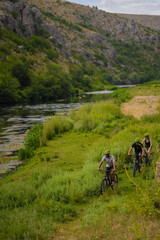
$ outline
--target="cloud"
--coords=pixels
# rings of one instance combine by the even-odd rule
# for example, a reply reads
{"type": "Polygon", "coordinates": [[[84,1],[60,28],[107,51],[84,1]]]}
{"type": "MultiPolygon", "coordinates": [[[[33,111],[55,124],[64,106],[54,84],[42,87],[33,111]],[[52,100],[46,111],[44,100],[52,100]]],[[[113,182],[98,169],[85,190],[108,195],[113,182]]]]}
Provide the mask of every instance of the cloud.
{"type": "Polygon", "coordinates": [[[120,13],[139,14],[158,15],[160,15],[160,1],[158,0],[101,0],[101,1],[98,6],[101,9],[110,12],[120,13]]]}

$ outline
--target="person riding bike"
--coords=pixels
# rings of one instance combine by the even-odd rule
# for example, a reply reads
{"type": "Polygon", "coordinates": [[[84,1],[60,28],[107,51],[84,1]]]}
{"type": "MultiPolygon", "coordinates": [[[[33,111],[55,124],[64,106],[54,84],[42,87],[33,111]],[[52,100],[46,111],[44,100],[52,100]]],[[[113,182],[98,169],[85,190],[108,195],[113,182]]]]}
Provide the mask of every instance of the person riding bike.
{"type": "Polygon", "coordinates": [[[112,180],[112,184],[110,185],[114,185],[114,174],[116,166],[115,161],[115,160],[114,156],[110,155],[110,150],[106,150],[104,153],[104,155],[97,169],[99,172],[100,170],[100,168],[103,162],[105,161],[106,163],[106,170],[110,170],[111,172],[112,180]]]}
{"type": "Polygon", "coordinates": [[[150,156],[151,158],[150,153],[152,146],[152,141],[150,137],[149,138],[149,133],[145,133],[145,137],[142,142],[143,145],[145,142],[145,152],[147,153],[148,157],[149,161],[150,160],[150,156]]]}
{"type": "Polygon", "coordinates": [[[130,157],[132,149],[134,148],[135,152],[136,160],[138,160],[138,161],[141,166],[142,162],[142,156],[144,155],[144,151],[143,144],[141,143],[139,138],[136,138],[134,143],[133,143],[131,148],[129,150],[128,154],[130,157]]]}

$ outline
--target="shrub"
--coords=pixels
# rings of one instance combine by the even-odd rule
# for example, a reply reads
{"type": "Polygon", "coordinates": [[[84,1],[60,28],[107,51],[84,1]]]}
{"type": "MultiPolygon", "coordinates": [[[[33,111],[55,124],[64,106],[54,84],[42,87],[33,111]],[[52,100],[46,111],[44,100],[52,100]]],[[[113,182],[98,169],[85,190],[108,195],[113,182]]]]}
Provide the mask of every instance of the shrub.
{"type": "Polygon", "coordinates": [[[47,50],[46,52],[48,59],[49,59],[53,61],[57,60],[57,59],[59,56],[58,52],[52,49],[47,50]]]}
{"type": "Polygon", "coordinates": [[[29,71],[29,65],[25,60],[24,62],[20,61],[15,61],[17,62],[13,64],[12,67],[11,72],[13,77],[17,79],[18,79],[18,80],[20,84],[22,89],[25,88],[25,87],[30,85],[31,81],[29,71]]]}
{"type": "Polygon", "coordinates": [[[34,150],[40,146],[40,141],[42,134],[42,129],[43,125],[42,124],[38,124],[34,126],[29,130],[25,139],[24,148],[22,149],[20,149],[19,154],[19,158],[22,159],[26,159],[32,157],[34,153],[34,150]]]}
{"type": "Polygon", "coordinates": [[[19,85],[18,81],[9,74],[8,73],[6,74],[1,73],[0,76],[0,105],[11,104],[13,104],[17,102],[19,97],[17,93],[17,88],[18,90],[19,85]]]}
{"type": "Polygon", "coordinates": [[[18,12],[13,10],[13,11],[10,12],[11,16],[12,15],[16,20],[18,16],[18,12]]]}

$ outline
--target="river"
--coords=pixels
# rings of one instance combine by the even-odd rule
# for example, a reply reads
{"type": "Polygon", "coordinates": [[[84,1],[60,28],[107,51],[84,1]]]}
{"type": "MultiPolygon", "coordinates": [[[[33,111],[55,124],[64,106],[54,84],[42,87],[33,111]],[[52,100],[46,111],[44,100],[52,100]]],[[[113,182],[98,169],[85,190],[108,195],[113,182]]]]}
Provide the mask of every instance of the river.
{"type": "Polygon", "coordinates": [[[0,165],[7,162],[14,158],[13,156],[15,152],[23,146],[24,142],[24,138],[26,134],[27,130],[35,124],[39,123],[43,123],[48,116],[56,115],[54,114],[60,112],[68,113],[72,109],[77,109],[85,103],[88,102],[94,102],[98,100],[106,99],[108,94],[114,91],[97,91],[95,92],[87,92],[86,94],[79,98],[74,99],[74,102],[68,102],[68,103],[61,101],[57,103],[43,104],[36,105],[16,106],[8,107],[0,109],[0,165]]]}

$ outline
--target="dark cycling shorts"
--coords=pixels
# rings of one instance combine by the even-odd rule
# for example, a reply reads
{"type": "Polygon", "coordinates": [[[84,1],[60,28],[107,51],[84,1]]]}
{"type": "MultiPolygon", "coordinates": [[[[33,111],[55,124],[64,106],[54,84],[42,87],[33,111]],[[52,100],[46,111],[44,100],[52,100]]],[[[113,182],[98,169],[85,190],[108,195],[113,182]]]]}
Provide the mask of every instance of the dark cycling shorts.
{"type": "Polygon", "coordinates": [[[106,171],[107,170],[111,171],[113,169],[113,165],[112,167],[106,167],[106,171]]]}
{"type": "Polygon", "coordinates": [[[142,154],[142,152],[138,152],[140,153],[135,153],[136,160],[139,160],[139,154],[142,154]]]}
{"type": "MultiPolygon", "coordinates": [[[[145,146],[145,148],[147,151],[150,147],[149,146],[145,146]]],[[[152,150],[152,147],[151,148],[152,150]]]]}

